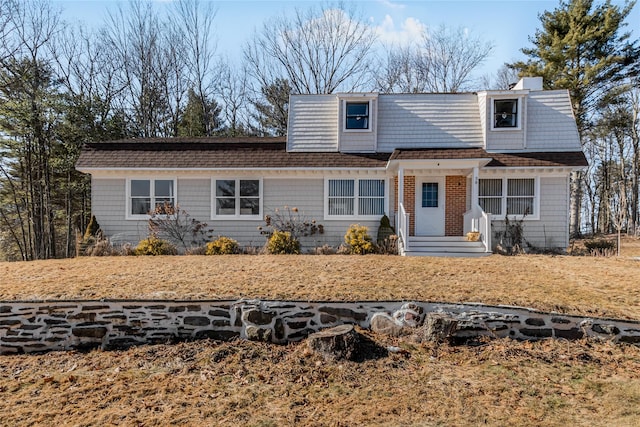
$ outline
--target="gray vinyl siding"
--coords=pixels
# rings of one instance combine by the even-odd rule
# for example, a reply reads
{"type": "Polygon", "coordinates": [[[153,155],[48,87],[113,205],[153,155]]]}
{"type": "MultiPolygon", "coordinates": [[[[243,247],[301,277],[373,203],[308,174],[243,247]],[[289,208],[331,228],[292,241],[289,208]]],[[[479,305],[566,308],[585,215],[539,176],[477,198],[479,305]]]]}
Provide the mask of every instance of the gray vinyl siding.
{"type": "Polygon", "coordinates": [[[356,99],[341,99],[339,105],[340,105],[339,118],[339,150],[342,152],[376,152],[377,128],[377,99],[356,99]],[[358,102],[363,102],[370,101],[369,120],[369,129],[365,131],[345,131],[345,124],[346,116],[345,107],[346,103],[351,101],[358,102]]]}
{"type": "Polygon", "coordinates": [[[287,151],[312,152],[338,151],[338,98],[334,95],[294,95],[290,97],[287,151]]]}
{"type": "Polygon", "coordinates": [[[486,142],[486,149],[490,151],[501,151],[522,150],[525,146],[525,133],[527,126],[527,98],[515,94],[511,97],[502,96],[495,98],[489,97],[488,101],[485,106],[486,110],[486,118],[485,125],[488,130],[486,142]],[[516,129],[503,128],[497,129],[492,128],[494,118],[492,114],[493,101],[502,99],[518,99],[518,120],[521,126],[516,129]]]}
{"type": "MultiPolygon", "coordinates": [[[[357,223],[368,226],[371,234],[374,238],[380,221],[337,220],[324,220],[324,177],[308,178],[302,177],[274,178],[264,177],[263,182],[263,215],[274,215],[276,209],[283,210],[285,206],[297,208],[302,216],[324,226],[324,233],[302,238],[301,243],[305,252],[326,244],[336,247],[343,243],[343,237],[350,224],[357,223]]],[[[228,236],[238,241],[241,247],[262,247],[267,240],[258,227],[265,227],[264,220],[229,220],[211,219],[212,202],[211,185],[211,178],[182,178],[178,175],[177,198],[180,209],[186,211],[191,218],[208,224],[213,237],[228,236]]],[[[126,178],[116,179],[94,178],[92,185],[92,209],[104,233],[116,245],[130,244],[134,246],[149,234],[146,220],[126,220],[126,178]]]]}
{"type": "Polygon", "coordinates": [[[563,151],[582,150],[570,100],[569,93],[565,90],[555,90],[553,91],[538,91],[530,93],[528,101],[527,132],[527,150],[552,151],[563,151]]]}
{"type": "MultiPolygon", "coordinates": [[[[544,177],[540,177],[540,215],[539,220],[526,220],[522,221],[525,240],[536,248],[542,248],[566,250],[568,246],[569,226],[569,194],[568,177],[544,177]]],[[[504,221],[494,221],[492,223],[494,233],[504,229],[504,221]]],[[[494,245],[499,244],[498,239],[494,239],[494,245]]]]}
{"type": "Polygon", "coordinates": [[[200,221],[210,224],[211,210],[211,178],[179,178],[177,188],[178,204],[181,210],[185,211],[192,217],[200,221]]]}
{"type": "Polygon", "coordinates": [[[125,220],[126,208],[126,178],[118,179],[92,178],[92,212],[105,235],[116,245],[121,245],[127,243],[135,244],[148,235],[148,230],[147,221],[141,220],[125,220]]]}
{"type": "Polygon", "coordinates": [[[477,96],[473,94],[401,94],[397,95],[380,95],[378,99],[378,152],[390,152],[397,148],[450,148],[483,147],[483,140],[477,96]]]}

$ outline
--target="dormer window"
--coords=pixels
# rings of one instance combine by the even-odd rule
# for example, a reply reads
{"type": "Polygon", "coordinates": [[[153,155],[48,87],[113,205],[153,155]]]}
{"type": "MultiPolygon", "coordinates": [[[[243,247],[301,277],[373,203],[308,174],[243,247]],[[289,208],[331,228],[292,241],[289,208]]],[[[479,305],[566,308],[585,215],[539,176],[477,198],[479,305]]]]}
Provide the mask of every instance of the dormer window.
{"type": "Polygon", "coordinates": [[[365,130],[369,129],[369,102],[346,102],[346,117],[345,128],[349,130],[365,130]]]}
{"type": "Polygon", "coordinates": [[[518,99],[496,99],[494,102],[494,116],[493,127],[494,129],[505,128],[518,128],[518,99]]]}

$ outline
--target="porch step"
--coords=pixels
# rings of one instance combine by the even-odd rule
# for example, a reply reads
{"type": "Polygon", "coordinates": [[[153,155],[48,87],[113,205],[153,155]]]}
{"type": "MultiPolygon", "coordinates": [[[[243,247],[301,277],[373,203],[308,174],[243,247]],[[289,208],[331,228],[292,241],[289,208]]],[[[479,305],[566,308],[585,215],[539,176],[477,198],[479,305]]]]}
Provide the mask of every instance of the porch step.
{"type": "Polygon", "coordinates": [[[475,242],[467,241],[464,236],[423,237],[417,236],[413,236],[409,238],[409,250],[403,250],[404,256],[422,256],[445,257],[480,257],[490,255],[491,253],[486,252],[483,243],[479,241],[475,242]]]}

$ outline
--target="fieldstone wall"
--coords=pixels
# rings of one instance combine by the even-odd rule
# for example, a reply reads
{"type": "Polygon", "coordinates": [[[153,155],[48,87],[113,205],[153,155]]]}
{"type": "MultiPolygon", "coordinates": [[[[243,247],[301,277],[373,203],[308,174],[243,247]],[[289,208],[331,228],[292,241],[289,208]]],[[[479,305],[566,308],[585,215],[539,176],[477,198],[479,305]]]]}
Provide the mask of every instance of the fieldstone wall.
{"type": "Polygon", "coordinates": [[[222,301],[142,301],[120,300],[80,301],[0,301],[0,354],[24,353],[57,350],[98,348],[109,349],[126,348],[135,345],[201,339],[231,340],[237,338],[282,343],[301,340],[313,332],[343,324],[353,324],[367,328],[382,318],[399,330],[421,327],[428,312],[446,313],[458,319],[457,337],[468,337],[486,335],[524,339],[597,337],[615,342],[640,344],[640,322],[570,316],[541,312],[519,307],[396,301],[377,302],[267,301],[245,299],[222,301]]]}

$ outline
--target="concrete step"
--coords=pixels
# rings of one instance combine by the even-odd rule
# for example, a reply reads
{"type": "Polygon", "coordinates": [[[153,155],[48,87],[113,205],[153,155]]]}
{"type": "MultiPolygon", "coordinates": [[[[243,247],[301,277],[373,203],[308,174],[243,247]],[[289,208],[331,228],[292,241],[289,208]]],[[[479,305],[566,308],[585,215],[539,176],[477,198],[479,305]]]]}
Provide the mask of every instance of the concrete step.
{"type": "Polygon", "coordinates": [[[492,254],[488,252],[455,252],[433,251],[431,252],[410,250],[403,253],[404,256],[410,256],[433,257],[452,257],[469,258],[473,258],[484,257],[492,254]]]}
{"type": "Polygon", "coordinates": [[[403,250],[404,256],[425,256],[448,257],[479,257],[491,255],[485,251],[483,243],[479,241],[475,242],[469,241],[463,236],[413,236],[409,238],[409,250],[403,250]]]}

